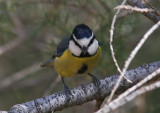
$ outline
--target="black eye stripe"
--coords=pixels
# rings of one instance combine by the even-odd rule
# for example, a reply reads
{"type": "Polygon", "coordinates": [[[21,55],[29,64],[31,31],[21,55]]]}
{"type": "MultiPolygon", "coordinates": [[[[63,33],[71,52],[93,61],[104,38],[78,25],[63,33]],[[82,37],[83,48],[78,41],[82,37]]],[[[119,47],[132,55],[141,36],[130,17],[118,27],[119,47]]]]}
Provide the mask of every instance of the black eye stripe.
{"type": "Polygon", "coordinates": [[[74,41],[75,45],[76,45],[80,48],[82,48],[75,40],[73,37],[73,35],[72,35],[70,40],[74,41]]]}
{"type": "Polygon", "coordinates": [[[93,36],[93,37],[90,41],[87,47],[89,47],[93,42],[95,38],[95,36],[93,36]]]}

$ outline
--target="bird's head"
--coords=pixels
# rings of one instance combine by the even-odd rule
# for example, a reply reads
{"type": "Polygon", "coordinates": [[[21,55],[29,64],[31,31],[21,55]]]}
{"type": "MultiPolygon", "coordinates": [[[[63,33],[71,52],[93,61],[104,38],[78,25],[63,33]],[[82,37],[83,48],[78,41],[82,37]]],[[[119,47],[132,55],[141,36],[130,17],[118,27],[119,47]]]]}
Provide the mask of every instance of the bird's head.
{"type": "Polygon", "coordinates": [[[94,55],[97,51],[98,47],[98,42],[95,38],[95,36],[93,32],[88,26],[83,24],[80,24],[76,26],[73,31],[69,41],[69,49],[72,54],[79,57],[85,57],[94,55]]]}

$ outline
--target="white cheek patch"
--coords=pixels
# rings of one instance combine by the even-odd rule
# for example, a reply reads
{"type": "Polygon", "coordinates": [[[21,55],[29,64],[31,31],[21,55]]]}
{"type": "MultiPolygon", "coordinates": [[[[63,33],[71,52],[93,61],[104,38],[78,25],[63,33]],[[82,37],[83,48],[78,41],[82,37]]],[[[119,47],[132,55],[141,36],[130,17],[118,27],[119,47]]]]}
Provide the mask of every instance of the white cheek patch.
{"type": "Polygon", "coordinates": [[[69,48],[70,52],[76,56],[80,56],[81,52],[81,49],[76,45],[75,44],[71,39],[69,42],[69,48]]]}
{"type": "Polygon", "coordinates": [[[94,55],[97,51],[98,47],[98,42],[95,38],[93,42],[88,48],[88,52],[90,55],[94,55]]]}

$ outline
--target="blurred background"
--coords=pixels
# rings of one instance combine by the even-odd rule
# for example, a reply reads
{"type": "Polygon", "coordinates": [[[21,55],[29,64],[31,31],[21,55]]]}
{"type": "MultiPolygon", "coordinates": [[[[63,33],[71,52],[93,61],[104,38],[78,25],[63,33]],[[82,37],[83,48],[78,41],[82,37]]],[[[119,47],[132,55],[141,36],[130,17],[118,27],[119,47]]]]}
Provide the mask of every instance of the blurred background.
{"type": "MultiPolygon", "coordinates": [[[[109,31],[113,16],[115,12],[114,8],[121,3],[121,1],[115,0],[110,1],[100,0],[72,0],[68,1],[64,0],[0,0],[0,110],[7,110],[15,104],[22,103],[42,97],[63,90],[63,86],[61,82],[57,77],[57,75],[53,68],[39,68],[41,63],[52,56],[53,52],[60,40],[71,34],[74,27],[78,24],[84,23],[94,30],[96,36],[102,47],[102,54],[100,62],[92,72],[97,78],[101,79],[118,73],[113,63],[110,52],[109,45],[109,31]]],[[[125,60],[144,34],[154,23],[150,20],[141,14],[123,10],[118,16],[118,20],[115,27],[114,38],[113,44],[118,62],[122,68],[125,60]]],[[[116,113],[158,113],[160,110],[160,89],[156,90],[141,96],[116,111],[116,113]]],[[[153,33],[136,56],[129,69],[135,68],[144,64],[160,60],[160,34],[159,29],[153,33]]],[[[91,101],[79,106],[69,108],[56,113],[92,113],[93,111],[95,101],[91,101]]],[[[87,82],[91,82],[91,78],[87,76],[78,76],[65,79],[67,85],[72,88],[87,82]]],[[[160,4],[160,0],[146,0],[154,7],[158,9],[160,4]]]]}

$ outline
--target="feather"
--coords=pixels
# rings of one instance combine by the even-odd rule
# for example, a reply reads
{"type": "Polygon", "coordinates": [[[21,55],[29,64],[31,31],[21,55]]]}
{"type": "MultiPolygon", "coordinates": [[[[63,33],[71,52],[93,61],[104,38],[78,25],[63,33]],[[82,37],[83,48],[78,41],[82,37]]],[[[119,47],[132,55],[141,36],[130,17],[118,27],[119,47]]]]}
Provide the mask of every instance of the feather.
{"type": "Polygon", "coordinates": [[[54,60],[56,59],[52,58],[44,62],[39,66],[41,67],[50,67],[54,65],[54,60]]]}

